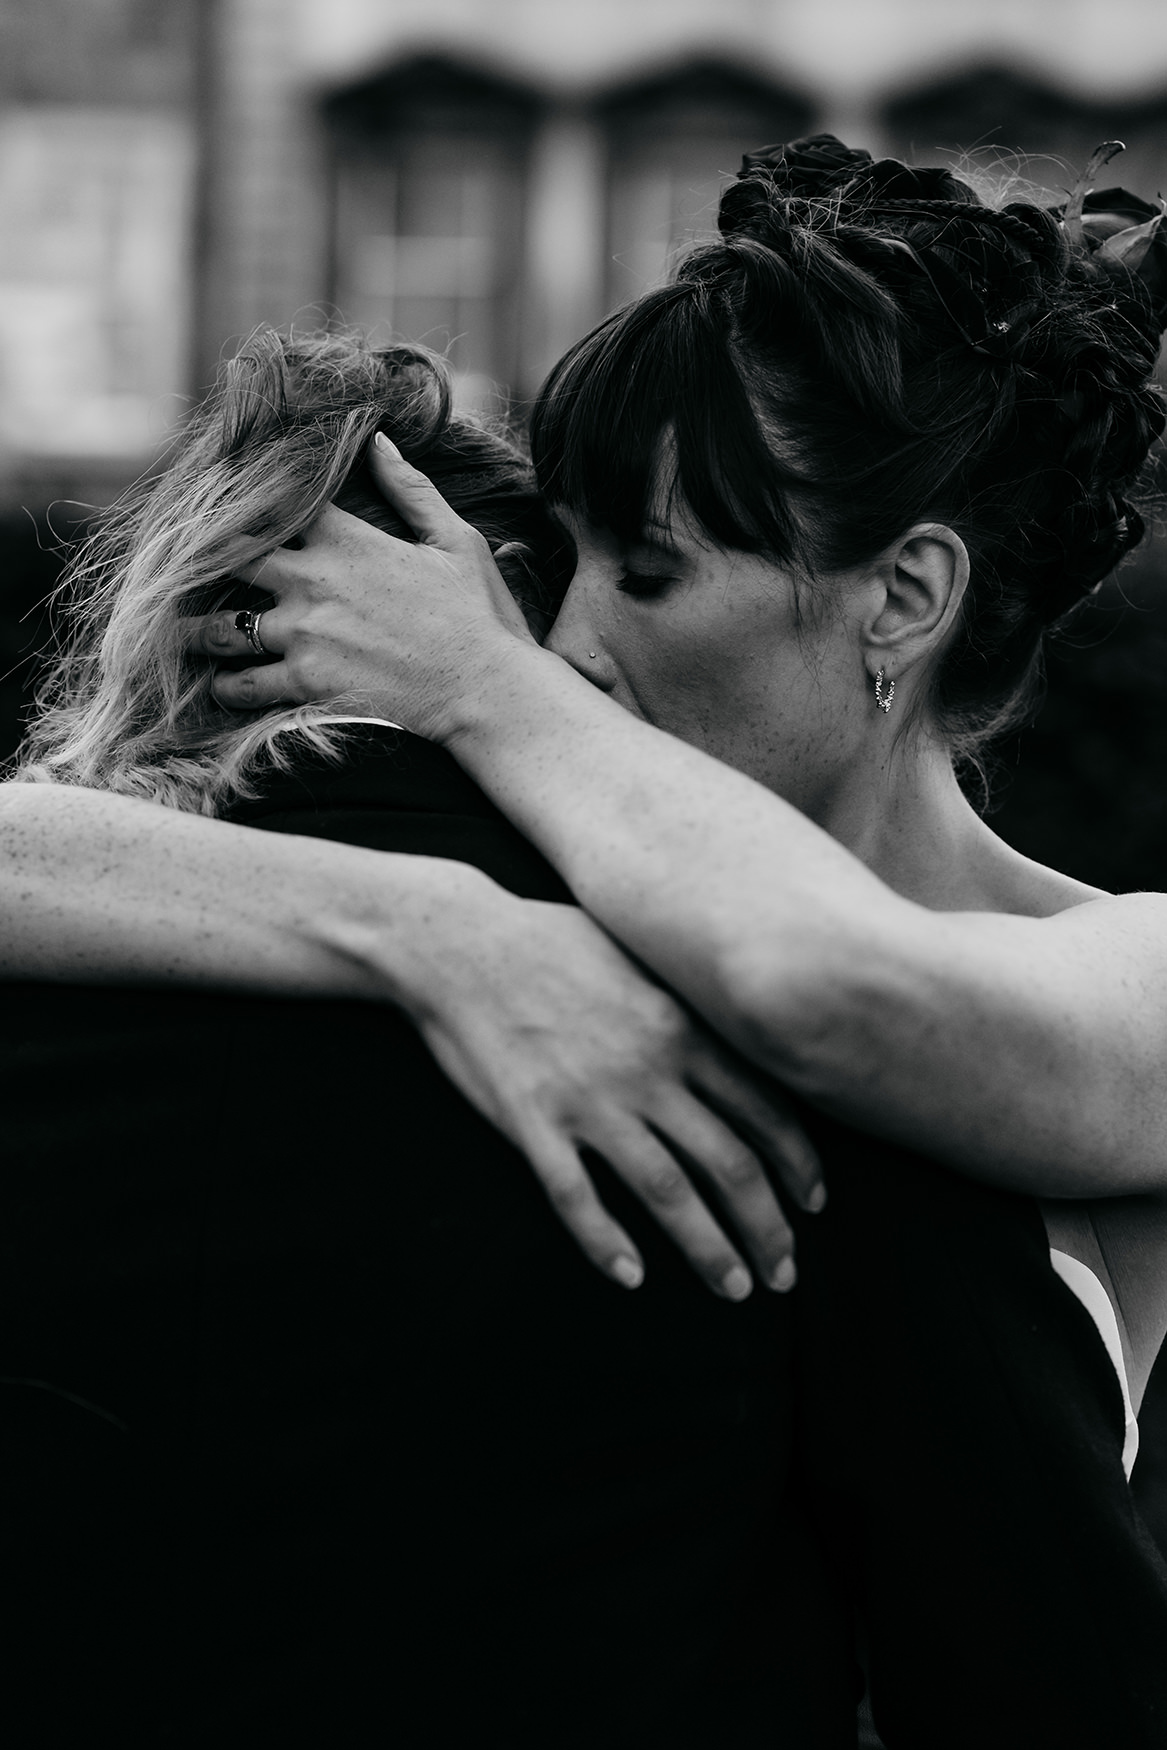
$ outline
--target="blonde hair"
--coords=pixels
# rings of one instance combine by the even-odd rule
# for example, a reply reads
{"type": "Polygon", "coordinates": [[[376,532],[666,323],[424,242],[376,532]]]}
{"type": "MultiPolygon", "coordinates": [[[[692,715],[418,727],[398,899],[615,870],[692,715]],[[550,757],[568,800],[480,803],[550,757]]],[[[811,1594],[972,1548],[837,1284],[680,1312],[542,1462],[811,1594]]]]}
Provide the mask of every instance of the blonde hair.
{"type": "Polygon", "coordinates": [[[414,538],[377,492],[362,459],[375,431],[383,429],[492,545],[509,544],[504,566],[513,591],[531,612],[550,611],[551,597],[545,574],[555,569],[558,542],[526,459],[513,442],[480,421],[452,412],[449,373],[443,361],[422,347],[398,345],[378,349],[352,333],[281,334],[263,328],[223,367],[215,388],[189,421],[161,474],[129,490],[74,553],[62,581],[69,628],[38,689],[35,713],[11,777],[101,788],[212,815],[229,796],[251,795],[263,765],[286,766],[306,743],[325,756],[341,757],[347,731],[326,722],[337,702],[232,713],[215,703],[210,664],[191,652],[184,617],[269,600],[235,578],[240,569],[301,535],[330,500],[393,533],[414,538]]]}

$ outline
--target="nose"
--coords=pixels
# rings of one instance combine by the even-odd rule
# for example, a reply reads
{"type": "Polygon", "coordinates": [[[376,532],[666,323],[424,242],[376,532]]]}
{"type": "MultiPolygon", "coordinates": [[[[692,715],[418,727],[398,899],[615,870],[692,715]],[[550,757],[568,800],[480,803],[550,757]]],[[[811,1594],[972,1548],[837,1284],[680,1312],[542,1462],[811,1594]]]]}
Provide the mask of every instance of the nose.
{"type": "Polygon", "coordinates": [[[610,694],[616,686],[617,675],[588,610],[588,593],[585,580],[577,574],[568,591],[545,645],[566,661],[586,679],[601,690],[610,694]]]}

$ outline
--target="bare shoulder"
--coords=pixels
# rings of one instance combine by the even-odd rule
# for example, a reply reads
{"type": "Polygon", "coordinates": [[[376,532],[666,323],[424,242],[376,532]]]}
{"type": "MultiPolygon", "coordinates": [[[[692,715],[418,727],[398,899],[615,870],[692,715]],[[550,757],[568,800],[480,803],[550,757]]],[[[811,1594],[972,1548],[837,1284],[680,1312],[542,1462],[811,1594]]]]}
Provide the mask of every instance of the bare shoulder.
{"type": "Polygon", "coordinates": [[[1148,943],[1167,947],[1167,894],[1149,891],[1117,895],[1104,894],[1091,889],[1084,889],[1082,898],[1076,899],[1053,915],[1052,921],[1060,925],[1116,939],[1137,938],[1148,943]]]}
{"type": "Polygon", "coordinates": [[[1017,916],[1047,920],[1082,937],[1097,935],[1100,939],[1125,940],[1137,937],[1167,944],[1167,893],[1143,892],[1114,895],[1008,849],[998,868],[1003,876],[991,907],[1017,916]]]}
{"type": "Polygon", "coordinates": [[[1076,969],[1090,977],[1092,996],[1105,1009],[1108,1000],[1131,1004],[1131,1014],[1141,1014],[1145,1024],[1154,1021],[1155,1037],[1167,1045],[1167,893],[1141,892],[1117,896],[1103,895],[1070,906],[1041,922],[1058,948],[1056,957],[1067,977],[1076,969]]]}

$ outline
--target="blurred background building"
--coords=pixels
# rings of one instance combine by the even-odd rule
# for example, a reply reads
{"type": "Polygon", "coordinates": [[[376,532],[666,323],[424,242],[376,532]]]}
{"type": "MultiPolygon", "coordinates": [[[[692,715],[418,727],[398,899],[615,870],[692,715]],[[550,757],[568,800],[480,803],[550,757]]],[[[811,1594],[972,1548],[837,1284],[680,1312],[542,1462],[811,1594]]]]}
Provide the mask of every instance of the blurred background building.
{"type": "Polygon", "coordinates": [[[1040,179],[1064,187],[1101,137],[1128,141],[1120,176],[1144,191],[1167,185],[1167,10],[1156,0],[1118,0],[1108,8],[1066,0],[714,0],[0,0],[0,491],[8,503],[125,479],[149,457],[190,396],[208,381],[223,347],[258,323],[345,319],[449,346],[467,401],[530,395],[554,358],[601,315],[659,278],[676,242],[711,228],[719,187],[749,145],[826,127],[869,149],[933,158],[964,146],[1035,155],[1040,179]]]}
{"type": "MultiPolygon", "coordinates": [[[[0,0],[0,754],[12,748],[57,563],[52,536],[86,505],[105,503],[147,465],[225,351],[259,322],[308,325],[341,318],[448,348],[467,404],[523,406],[558,353],[606,312],[658,279],[677,243],[712,228],[719,188],[750,146],[824,128],[869,149],[934,162],[969,147],[1008,170],[1022,154],[1045,187],[1066,189],[1101,139],[1127,142],[1115,179],[1150,198],[1167,186],[1167,6],[1160,0],[662,0],[0,0]]],[[[996,824],[1021,848],[1109,888],[1167,887],[1167,631],[1161,541],[1103,591],[1051,664],[1049,698],[1034,730],[1002,752],[996,824]]],[[[1167,1379],[1163,1382],[1158,1435],[1140,1470],[1167,1539],[1167,1379]]]]}

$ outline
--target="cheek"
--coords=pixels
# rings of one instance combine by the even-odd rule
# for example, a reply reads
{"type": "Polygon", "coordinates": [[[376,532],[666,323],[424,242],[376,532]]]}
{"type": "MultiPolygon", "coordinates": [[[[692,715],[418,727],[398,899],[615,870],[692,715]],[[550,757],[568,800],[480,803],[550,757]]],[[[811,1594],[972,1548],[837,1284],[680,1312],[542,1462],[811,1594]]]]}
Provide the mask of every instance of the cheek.
{"type": "Polygon", "coordinates": [[[685,629],[687,635],[674,639],[675,666],[684,673],[690,687],[706,696],[711,707],[728,708],[735,705],[753,710],[776,702],[794,684],[800,683],[807,671],[806,655],[798,636],[796,624],[784,601],[745,598],[718,612],[702,614],[700,621],[685,629]]]}
{"type": "Polygon", "coordinates": [[[679,615],[662,614],[635,629],[639,635],[625,638],[625,673],[638,698],[641,710],[661,727],[671,729],[714,750],[730,747],[742,736],[756,737],[768,727],[775,729],[784,714],[783,703],[805,680],[806,666],[796,640],[775,635],[773,626],[744,624],[719,618],[692,624],[679,615]]]}
{"type": "Polygon", "coordinates": [[[838,720],[838,693],[830,653],[773,612],[742,616],[731,625],[718,618],[697,628],[662,619],[642,632],[635,654],[639,661],[624,670],[640,715],[748,775],[811,812],[824,782],[831,779],[848,739],[838,720]]]}

